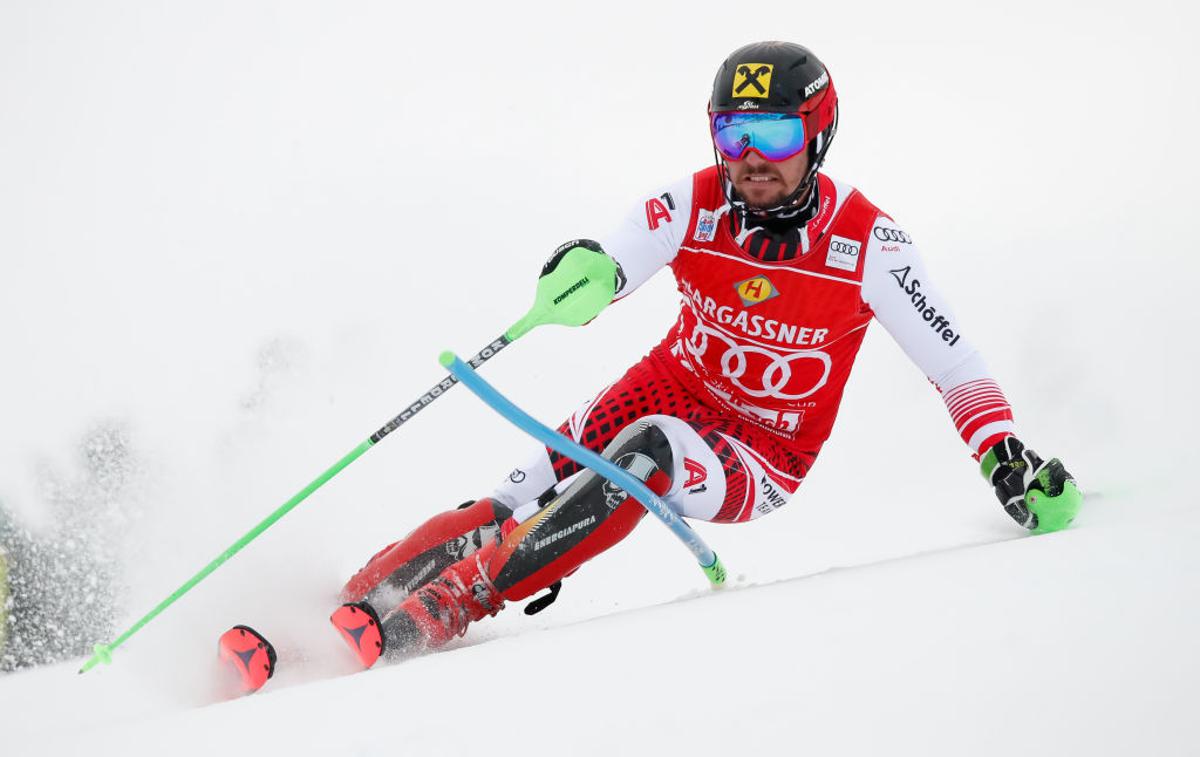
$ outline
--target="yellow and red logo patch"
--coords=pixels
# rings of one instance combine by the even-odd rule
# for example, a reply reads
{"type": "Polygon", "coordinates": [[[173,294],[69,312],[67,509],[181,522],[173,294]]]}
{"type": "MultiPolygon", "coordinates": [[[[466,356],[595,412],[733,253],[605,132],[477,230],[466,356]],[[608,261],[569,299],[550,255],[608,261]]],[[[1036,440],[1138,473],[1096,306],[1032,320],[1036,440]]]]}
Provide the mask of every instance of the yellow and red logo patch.
{"type": "Polygon", "coordinates": [[[749,307],[779,296],[780,292],[773,285],[766,276],[761,275],[733,284],[744,307],[749,307]]]}

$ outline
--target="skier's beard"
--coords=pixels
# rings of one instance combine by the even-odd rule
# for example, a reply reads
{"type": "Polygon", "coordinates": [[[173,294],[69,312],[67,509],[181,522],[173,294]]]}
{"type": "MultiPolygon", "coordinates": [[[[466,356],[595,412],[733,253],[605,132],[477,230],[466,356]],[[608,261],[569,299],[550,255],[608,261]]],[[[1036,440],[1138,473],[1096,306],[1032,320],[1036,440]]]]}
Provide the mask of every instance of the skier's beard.
{"type": "MultiPolygon", "coordinates": [[[[742,201],[746,212],[751,215],[760,214],[779,209],[791,194],[796,191],[795,187],[785,187],[765,199],[760,198],[757,202],[750,200],[734,186],[733,193],[735,199],[742,201]]],[[[811,184],[799,197],[792,200],[789,205],[797,210],[805,206],[812,192],[811,184]]]]}
{"type": "Polygon", "coordinates": [[[783,203],[791,190],[783,183],[783,177],[776,172],[759,170],[740,177],[734,187],[735,194],[745,203],[748,210],[763,210],[776,207],[783,203]],[[770,181],[758,182],[766,185],[760,188],[755,187],[756,179],[761,177],[769,177],[770,181]],[[769,188],[776,190],[766,195],[762,190],[769,188]]]}

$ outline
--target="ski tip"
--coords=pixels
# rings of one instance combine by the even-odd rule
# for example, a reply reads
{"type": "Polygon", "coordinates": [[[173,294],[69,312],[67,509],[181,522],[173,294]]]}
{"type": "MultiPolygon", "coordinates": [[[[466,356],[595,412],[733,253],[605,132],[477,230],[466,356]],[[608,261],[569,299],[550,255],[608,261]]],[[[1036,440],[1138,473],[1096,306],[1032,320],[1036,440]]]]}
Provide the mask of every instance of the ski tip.
{"type": "Polygon", "coordinates": [[[330,617],[331,622],[357,657],[364,668],[371,668],[383,654],[384,646],[380,622],[377,614],[371,606],[365,602],[343,604],[330,617]]]}
{"type": "Polygon", "coordinates": [[[221,636],[218,642],[218,657],[238,675],[243,693],[251,693],[257,691],[273,676],[276,662],[276,653],[274,648],[266,638],[250,627],[242,625],[236,625],[221,636]]]}

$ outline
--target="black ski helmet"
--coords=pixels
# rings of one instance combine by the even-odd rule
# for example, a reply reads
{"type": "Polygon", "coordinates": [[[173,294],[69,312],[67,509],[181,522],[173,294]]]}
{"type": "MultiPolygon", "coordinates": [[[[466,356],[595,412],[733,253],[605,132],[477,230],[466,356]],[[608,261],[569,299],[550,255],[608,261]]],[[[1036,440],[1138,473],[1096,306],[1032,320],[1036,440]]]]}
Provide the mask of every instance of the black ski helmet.
{"type": "MultiPolygon", "coordinates": [[[[710,121],[713,114],[727,112],[757,112],[793,114],[804,119],[810,168],[797,188],[778,207],[755,213],[761,216],[787,210],[812,184],[836,132],[838,111],[836,90],[827,68],[810,50],[798,44],[776,41],[764,41],[743,46],[729,55],[717,72],[708,106],[710,121]]],[[[736,199],[729,187],[726,194],[732,206],[744,210],[744,203],[736,199]]],[[[717,164],[724,178],[724,162],[713,146],[717,164]]]]}

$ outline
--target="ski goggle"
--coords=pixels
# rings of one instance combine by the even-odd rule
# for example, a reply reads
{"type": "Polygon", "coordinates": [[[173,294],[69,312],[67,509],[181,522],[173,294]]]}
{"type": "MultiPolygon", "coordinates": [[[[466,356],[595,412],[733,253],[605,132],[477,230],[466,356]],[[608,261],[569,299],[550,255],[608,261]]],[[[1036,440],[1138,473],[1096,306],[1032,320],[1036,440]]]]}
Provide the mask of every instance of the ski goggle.
{"type": "Polygon", "coordinates": [[[715,147],[721,155],[730,160],[741,160],[748,150],[755,150],[768,161],[777,162],[792,157],[803,150],[807,142],[803,117],[781,113],[712,113],[710,124],[715,147]]]}

